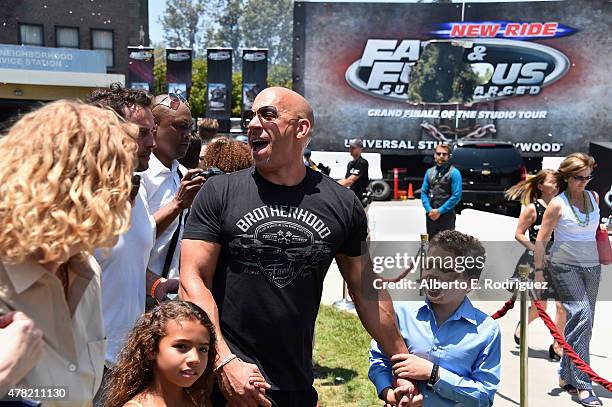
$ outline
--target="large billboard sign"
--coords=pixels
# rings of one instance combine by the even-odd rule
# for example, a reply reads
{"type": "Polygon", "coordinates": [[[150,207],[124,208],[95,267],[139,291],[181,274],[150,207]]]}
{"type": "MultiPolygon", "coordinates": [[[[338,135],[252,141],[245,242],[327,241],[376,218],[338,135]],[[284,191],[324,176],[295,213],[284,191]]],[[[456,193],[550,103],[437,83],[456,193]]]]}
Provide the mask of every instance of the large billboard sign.
{"type": "Polygon", "coordinates": [[[314,105],[316,121],[313,149],[345,151],[349,138],[361,137],[368,151],[404,155],[429,153],[436,143],[470,139],[512,140],[524,156],[563,156],[575,151],[587,151],[589,141],[610,139],[612,132],[609,117],[611,95],[608,70],[611,63],[612,30],[609,25],[610,7],[605,0],[595,0],[587,7],[572,1],[444,4],[404,3],[342,3],[296,2],[294,33],[294,87],[314,105]]]}

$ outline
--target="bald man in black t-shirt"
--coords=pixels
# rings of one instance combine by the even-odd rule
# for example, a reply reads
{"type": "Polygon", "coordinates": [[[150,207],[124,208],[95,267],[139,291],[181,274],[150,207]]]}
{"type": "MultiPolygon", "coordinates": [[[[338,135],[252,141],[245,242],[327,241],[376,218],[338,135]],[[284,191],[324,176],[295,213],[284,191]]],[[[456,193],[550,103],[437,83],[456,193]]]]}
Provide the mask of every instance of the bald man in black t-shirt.
{"type": "Polygon", "coordinates": [[[243,125],[248,126],[249,143],[255,164],[253,168],[209,178],[196,198],[186,226],[181,252],[180,299],[195,302],[210,315],[216,328],[219,356],[213,363],[217,374],[217,386],[212,397],[213,405],[271,406],[271,399],[278,407],[315,407],[318,396],[313,386],[312,340],[326,273],[334,258],[343,277],[354,294],[354,302],[362,323],[389,356],[408,352],[398,329],[390,297],[386,291],[378,291],[366,301],[364,293],[366,287],[372,287],[371,272],[362,273],[362,264],[369,264],[364,243],[367,238],[367,220],[360,202],[355,195],[328,177],[303,166],[302,154],[310,139],[314,118],[310,105],[302,96],[288,89],[274,87],[263,90],[255,99],[252,111],[245,112],[243,125]],[[258,372],[263,375],[269,386],[255,388],[249,381],[249,375],[258,372]]]}

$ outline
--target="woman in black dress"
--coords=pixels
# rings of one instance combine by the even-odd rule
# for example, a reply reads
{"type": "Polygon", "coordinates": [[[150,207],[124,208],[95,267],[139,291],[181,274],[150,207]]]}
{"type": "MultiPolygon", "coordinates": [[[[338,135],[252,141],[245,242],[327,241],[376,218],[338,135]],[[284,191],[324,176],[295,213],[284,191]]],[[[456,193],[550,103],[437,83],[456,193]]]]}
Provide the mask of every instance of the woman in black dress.
{"type": "MultiPolygon", "coordinates": [[[[514,238],[527,248],[517,264],[517,270],[519,264],[529,264],[534,269],[534,258],[535,242],[544,214],[549,202],[558,194],[558,188],[554,170],[543,169],[534,176],[515,185],[506,192],[506,198],[514,200],[519,200],[525,204],[520,216],[514,238]]],[[[560,333],[564,332],[566,317],[565,309],[560,301],[556,301],[556,308],[555,323],[560,333]]],[[[562,355],[562,349],[556,341],[549,348],[549,359],[559,361],[562,355]]],[[[536,306],[531,305],[529,309],[528,318],[529,323],[538,317],[536,306]]],[[[519,345],[519,325],[517,324],[514,335],[515,342],[519,345]]]]}

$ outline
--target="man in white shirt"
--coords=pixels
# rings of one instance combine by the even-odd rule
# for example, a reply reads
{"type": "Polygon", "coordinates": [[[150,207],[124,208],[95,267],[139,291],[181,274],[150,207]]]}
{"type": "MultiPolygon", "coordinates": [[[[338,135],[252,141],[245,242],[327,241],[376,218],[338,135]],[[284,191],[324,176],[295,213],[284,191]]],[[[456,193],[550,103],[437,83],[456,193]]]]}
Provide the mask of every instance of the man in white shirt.
{"type": "Polygon", "coordinates": [[[192,122],[192,116],[187,102],[180,95],[168,94],[155,97],[152,110],[156,126],[156,145],[151,156],[148,170],[142,173],[141,188],[150,210],[154,215],[157,231],[157,239],[151,253],[148,266],[149,270],[163,278],[170,278],[175,284],[177,281],[181,238],[187,211],[204,181],[202,177],[191,178],[201,169],[188,170],[178,163],[178,159],[184,156],[189,146],[192,122]]]}
{"type": "MultiPolygon", "coordinates": [[[[105,368],[111,368],[117,362],[117,358],[127,336],[132,329],[137,318],[144,313],[146,296],[157,276],[147,271],[150,253],[155,241],[156,225],[141,191],[139,194],[139,175],[134,175],[133,182],[132,207],[129,230],[120,237],[112,250],[97,250],[95,256],[102,269],[102,297],[104,326],[107,343],[105,354],[105,368]]],[[[88,99],[88,103],[98,106],[110,108],[126,120],[139,126],[136,173],[148,169],[152,150],[155,146],[154,132],[155,124],[151,110],[152,98],[143,91],[125,89],[118,84],[114,84],[109,88],[95,90],[88,99]]],[[[162,281],[156,289],[160,299],[167,290],[173,289],[173,281],[162,281]]],[[[102,394],[98,393],[94,401],[95,406],[102,405],[102,394]]]]}

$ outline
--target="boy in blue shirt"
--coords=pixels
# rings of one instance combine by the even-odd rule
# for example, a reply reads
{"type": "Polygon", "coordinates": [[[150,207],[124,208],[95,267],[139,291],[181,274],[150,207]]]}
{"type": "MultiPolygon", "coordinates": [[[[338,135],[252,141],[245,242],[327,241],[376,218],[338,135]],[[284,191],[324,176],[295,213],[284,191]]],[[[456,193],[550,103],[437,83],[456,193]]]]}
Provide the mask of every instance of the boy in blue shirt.
{"type": "Polygon", "coordinates": [[[427,259],[423,266],[423,280],[427,282],[425,303],[405,302],[395,302],[394,306],[401,333],[411,353],[395,355],[389,360],[373,340],[370,352],[370,362],[369,377],[376,387],[378,396],[389,405],[397,406],[406,389],[400,386],[394,389],[395,379],[414,380],[421,394],[415,398],[410,406],[441,407],[460,405],[466,407],[491,406],[499,382],[500,372],[500,332],[498,324],[486,314],[474,307],[466,296],[472,285],[472,280],[478,280],[483,269],[485,252],[483,247],[477,239],[453,230],[446,230],[438,234],[430,243],[427,259]],[[434,281],[444,284],[442,289],[433,286],[434,281]]]}

